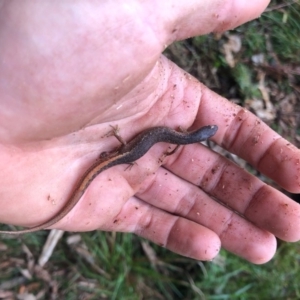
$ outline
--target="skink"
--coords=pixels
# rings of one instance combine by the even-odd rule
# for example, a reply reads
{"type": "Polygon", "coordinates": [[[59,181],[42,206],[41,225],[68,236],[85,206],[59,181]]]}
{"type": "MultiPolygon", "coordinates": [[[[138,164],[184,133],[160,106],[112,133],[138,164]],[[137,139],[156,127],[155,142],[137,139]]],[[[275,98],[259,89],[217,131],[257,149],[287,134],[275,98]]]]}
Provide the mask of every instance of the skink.
{"type": "Polygon", "coordinates": [[[34,232],[47,228],[58,222],[70,212],[78,202],[89,186],[95,177],[104,171],[114,166],[121,164],[130,164],[137,160],[147,153],[148,150],[155,144],[159,142],[165,142],[178,145],[183,145],[201,142],[213,136],[216,132],[218,128],[215,124],[211,126],[205,126],[192,132],[179,132],[167,127],[154,127],[144,130],[134,137],[131,141],[124,145],[118,150],[109,154],[103,159],[97,161],[92,165],[89,168],[80,179],[69,199],[59,213],[49,220],[41,224],[31,228],[17,231],[0,231],[0,233],[5,234],[15,235],[34,232]]]}

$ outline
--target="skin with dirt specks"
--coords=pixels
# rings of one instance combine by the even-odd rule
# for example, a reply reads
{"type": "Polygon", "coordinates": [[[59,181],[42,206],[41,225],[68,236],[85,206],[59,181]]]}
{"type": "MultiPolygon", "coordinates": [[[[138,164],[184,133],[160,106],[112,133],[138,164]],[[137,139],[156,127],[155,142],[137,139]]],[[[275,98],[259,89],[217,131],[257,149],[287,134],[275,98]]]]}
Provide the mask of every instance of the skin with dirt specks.
{"type": "Polygon", "coordinates": [[[0,231],[0,233],[5,234],[15,235],[33,232],[48,228],[59,221],[70,212],[80,199],[95,177],[104,171],[114,166],[121,164],[128,164],[132,163],[146,154],[149,149],[155,144],[159,142],[165,142],[173,144],[182,145],[197,143],[206,140],[214,135],[218,128],[215,124],[212,126],[205,126],[192,132],[179,132],[167,127],[154,127],[144,130],[136,136],[129,142],[121,147],[117,152],[114,152],[106,156],[105,159],[95,162],[83,175],[76,186],[72,194],[66,204],[59,213],[49,220],[42,224],[31,228],[17,231],[0,231]]]}

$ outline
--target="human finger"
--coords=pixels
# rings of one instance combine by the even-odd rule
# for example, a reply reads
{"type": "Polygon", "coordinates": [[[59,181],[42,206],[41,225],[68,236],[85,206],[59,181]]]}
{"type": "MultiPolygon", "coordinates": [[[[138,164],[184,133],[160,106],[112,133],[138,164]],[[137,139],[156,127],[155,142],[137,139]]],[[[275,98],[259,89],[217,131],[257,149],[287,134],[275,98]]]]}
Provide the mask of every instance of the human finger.
{"type": "Polygon", "coordinates": [[[285,189],[296,194],[300,192],[300,150],[283,138],[253,114],[247,110],[239,106],[232,103],[203,86],[202,91],[201,104],[199,108],[198,116],[194,126],[199,126],[206,123],[218,125],[219,129],[214,138],[216,142],[229,151],[244,159],[255,168],[273,180],[285,189]]]}
{"type": "Polygon", "coordinates": [[[128,232],[132,232],[170,250],[179,254],[199,260],[212,260],[218,253],[221,246],[220,240],[216,233],[209,229],[197,223],[185,218],[171,214],[152,205],[133,197],[124,204],[121,212],[114,218],[114,226],[112,230],[128,232]]]}
{"type": "Polygon", "coordinates": [[[162,15],[161,19],[165,22],[164,30],[175,40],[185,39],[194,36],[201,35],[213,32],[220,32],[237,27],[242,24],[258,17],[259,17],[270,1],[266,0],[261,1],[259,0],[249,1],[243,0],[219,1],[221,0],[205,1],[191,0],[189,1],[181,2],[175,1],[161,2],[163,1],[157,2],[157,10],[162,15]]]}
{"type": "Polygon", "coordinates": [[[270,232],[281,239],[288,241],[296,241],[300,239],[300,225],[299,221],[300,215],[300,205],[275,189],[269,186],[254,176],[227,159],[205,147],[198,145],[190,145],[187,147],[182,148],[180,153],[175,153],[167,162],[166,167],[171,170],[174,174],[199,187],[222,203],[229,207],[233,211],[237,212],[259,227],[270,232]]]}
{"type": "Polygon", "coordinates": [[[204,154],[202,158],[203,164],[199,163],[199,156],[190,154],[195,153],[191,146],[182,148],[180,155],[174,159],[173,163],[168,163],[168,168],[174,172],[175,174],[161,167],[156,173],[155,176],[146,181],[136,196],[148,203],[163,210],[200,224],[216,233],[220,237],[223,248],[254,263],[264,263],[272,258],[276,250],[276,240],[273,234],[256,226],[238,214],[228,206],[225,206],[216,201],[209,195],[196,185],[185,180],[192,180],[196,183],[196,178],[204,178],[207,171],[205,165],[208,160],[213,160],[204,154]],[[189,154],[188,160],[184,157],[189,154]]]}

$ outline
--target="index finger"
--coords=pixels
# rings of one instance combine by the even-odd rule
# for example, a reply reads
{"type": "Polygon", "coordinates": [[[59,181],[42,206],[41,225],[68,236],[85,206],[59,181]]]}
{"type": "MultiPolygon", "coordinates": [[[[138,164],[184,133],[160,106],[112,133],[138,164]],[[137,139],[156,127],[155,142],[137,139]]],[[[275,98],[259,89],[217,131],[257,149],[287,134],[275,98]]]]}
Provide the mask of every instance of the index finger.
{"type": "Polygon", "coordinates": [[[197,125],[206,124],[214,124],[218,125],[219,129],[213,139],[224,148],[244,159],[255,168],[267,176],[285,189],[293,193],[300,193],[300,150],[283,138],[253,114],[247,110],[229,101],[203,86],[201,104],[198,112],[197,125]]]}

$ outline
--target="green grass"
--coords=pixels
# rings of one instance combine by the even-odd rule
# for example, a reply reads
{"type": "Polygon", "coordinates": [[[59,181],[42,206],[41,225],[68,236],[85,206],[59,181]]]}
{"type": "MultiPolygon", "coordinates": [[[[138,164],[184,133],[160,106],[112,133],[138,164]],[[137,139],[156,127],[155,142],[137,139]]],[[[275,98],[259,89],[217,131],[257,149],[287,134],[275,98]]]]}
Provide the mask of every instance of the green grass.
{"type": "MultiPolygon", "coordinates": [[[[54,294],[49,282],[58,289],[59,299],[79,299],[78,294],[91,299],[210,299],[214,300],[233,299],[298,299],[300,295],[300,243],[292,244],[282,243],[274,259],[267,264],[258,266],[249,263],[223,250],[213,262],[202,262],[182,257],[158,246],[152,244],[131,234],[120,234],[97,232],[82,234],[82,241],[75,246],[71,246],[64,242],[60,243],[50,260],[45,267],[50,276],[48,280],[35,273],[32,279],[24,282],[25,287],[35,286],[33,293],[45,289],[49,295],[54,294]],[[150,262],[141,245],[143,241],[155,254],[155,260],[150,262]],[[84,249],[88,255],[80,255],[78,249],[84,249]]],[[[28,269],[28,261],[24,253],[19,253],[21,248],[21,242],[10,238],[1,240],[8,245],[8,250],[1,253],[0,265],[9,259],[13,260],[18,256],[24,263],[12,264],[8,272],[0,272],[0,283],[10,279],[20,277],[20,269],[28,269]]],[[[36,258],[41,250],[46,233],[40,233],[36,235],[32,234],[25,237],[24,242],[36,258]]],[[[17,292],[19,287],[17,286],[13,291],[17,292]]]]}
{"type": "Polygon", "coordinates": [[[286,2],[284,1],[273,1],[270,9],[263,13],[261,18],[250,22],[220,36],[212,35],[197,37],[171,45],[166,51],[166,55],[178,64],[212,89],[228,98],[239,98],[240,104],[244,104],[244,100],[250,98],[259,97],[260,93],[257,88],[257,76],[259,71],[265,71],[268,77],[267,85],[271,85],[275,83],[280,90],[287,93],[291,91],[291,84],[300,83],[300,72],[294,68],[300,64],[300,5],[299,1],[288,6],[276,9],[271,9],[286,2]],[[241,40],[242,46],[240,51],[234,55],[237,63],[233,68],[229,66],[225,58],[223,47],[228,41],[231,35],[237,35],[241,40]],[[259,54],[264,55],[264,62],[263,66],[257,66],[252,60],[252,56],[259,54]]]}

